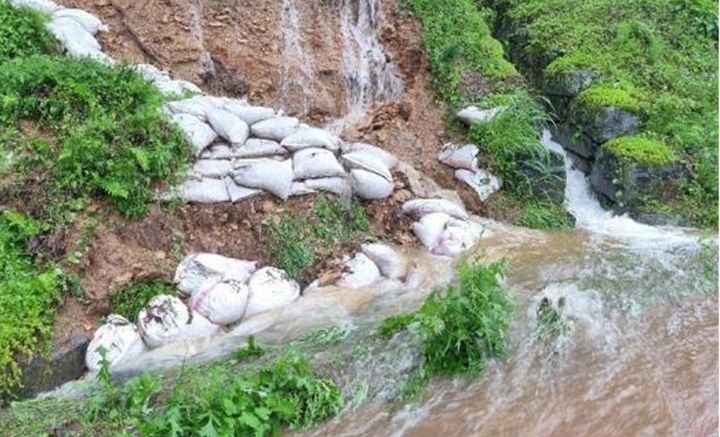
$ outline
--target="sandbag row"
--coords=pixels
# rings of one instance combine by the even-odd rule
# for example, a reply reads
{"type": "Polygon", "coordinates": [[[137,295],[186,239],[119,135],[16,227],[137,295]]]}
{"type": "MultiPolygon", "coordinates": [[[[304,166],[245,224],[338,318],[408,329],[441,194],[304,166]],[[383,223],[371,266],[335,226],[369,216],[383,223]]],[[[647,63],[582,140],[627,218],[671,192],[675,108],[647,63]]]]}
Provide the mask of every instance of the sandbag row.
{"type": "Polygon", "coordinates": [[[414,224],[413,229],[416,236],[425,248],[435,255],[448,256],[455,256],[470,249],[477,244],[481,238],[488,235],[484,226],[471,220],[464,207],[445,199],[415,199],[405,203],[402,208],[404,213],[411,215],[417,220],[414,224]]]}
{"type": "Polygon", "coordinates": [[[284,116],[270,108],[249,105],[243,100],[198,95],[193,97],[168,103],[166,109],[180,128],[185,132],[197,158],[186,179],[171,195],[186,201],[199,203],[234,202],[266,191],[283,200],[293,196],[325,191],[341,196],[352,193],[363,199],[384,199],[392,194],[394,186],[391,170],[398,162],[397,158],[376,146],[360,143],[345,144],[336,136],[328,131],[303,124],[296,118],[284,116]]]}
{"type": "Polygon", "coordinates": [[[481,201],[485,202],[489,197],[500,189],[502,184],[500,179],[483,169],[479,168],[477,158],[479,150],[477,146],[472,144],[464,145],[460,145],[449,143],[443,146],[438,156],[438,161],[455,169],[455,177],[460,181],[465,183],[473,189],[477,194],[481,201]]]}
{"type": "Polygon", "coordinates": [[[104,325],[97,329],[86,353],[86,365],[91,370],[98,370],[102,357],[99,348],[104,347],[111,367],[119,362],[148,350],[176,343],[215,335],[223,330],[222,326],[235,325],[257,314],[290,304],[300,296],[300,285],[288,278],[284,271],[270,266],[258,268],[255,262],[234,259],[214,254],[201,253],[188,256],[177,267],[174,279],[177,288],[187,299],[187,303],[175,296],[163,295],[154,296],[139,313],[135,325],[120,315],[110,315],[104,325]]]}

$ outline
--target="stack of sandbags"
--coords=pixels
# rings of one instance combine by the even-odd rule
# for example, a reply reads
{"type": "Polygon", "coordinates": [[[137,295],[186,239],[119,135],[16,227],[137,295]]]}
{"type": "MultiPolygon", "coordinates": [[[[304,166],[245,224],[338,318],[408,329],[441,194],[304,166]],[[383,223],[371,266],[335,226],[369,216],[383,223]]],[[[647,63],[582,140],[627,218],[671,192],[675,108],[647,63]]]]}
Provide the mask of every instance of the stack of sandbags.
{"type": "Polygon", "coordinates": [[[480,200],[484,202],[493,194],[501,188],[501,180],[483,169],[479,168],[477,160],[478,147],[472,144],[466,145],[460,145],[448,143],[441,150],[438,156],[438,161],[455,169],[455,177],[468,185],[477,193],[480,200]]]}
{"type": "Polygon", "coordinates": [[[426,249],[435,255],[454,256],[472,248],[486,232],[483,226],[471,220],[463,207],[459,205],[444,199],[416,199],[406,202],[403,206],[403,212],[412,216],[418,220],[414,225],[414,233],[426,249]]]}

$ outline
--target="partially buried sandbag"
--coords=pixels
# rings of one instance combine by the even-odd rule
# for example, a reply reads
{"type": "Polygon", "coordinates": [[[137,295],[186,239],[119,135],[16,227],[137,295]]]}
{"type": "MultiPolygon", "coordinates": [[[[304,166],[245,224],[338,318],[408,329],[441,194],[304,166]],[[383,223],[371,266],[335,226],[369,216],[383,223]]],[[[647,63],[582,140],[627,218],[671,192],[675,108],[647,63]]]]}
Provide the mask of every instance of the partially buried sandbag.
{"type": "Polygon", "coordinates": [[[448,221],[451,217],[447,214],[440,212],[424,215],[419,221],[414,224],[414,232],[416,236],[421,242],[425,248],[431,251],[435,248],[438,243],[448,221]]]}
{"type": "Polygon", "coordinates": [[[404,213],[419,218],[431,213],[436,213],[440,212],[445,213],[453,217],[461,219],[467,219],[468,215],[464,207],[445,199],[414,199],[403,204],[402,209],[404,213]]]}
{"type": "Polygon", "coordinates": [[[291,187],[294,177],[291,160],[281,161],[265,158],[256,159],[240,160],[235,163],[235,168],[232,173],[233,179],[240,185],[248,187],[262,189],[271,193],[283,200],[287,200],[291,191],[291,187]]]}
{"type": "Polygon", "coordinates": [[[206,114],[208,122],[215,132],[233,145],[237,145],[244,144],[249,135],[249,127],[245,122],[233,114],[227,111],[219,109],[207,110],[206,114]]]}
{"type": "Polygon", "coordinates": [[[353,191],[359,198],[370,200],[386,198],[392,194],[394,187],[394,183],[375,173],[359,169],[353,169],[351,172],[351,182],[353,191]]]}
{"type": "Polygon", "coordinates": [[[449,143],[443,146],[438,156],[438,160],[442,163],[456,169],[464,169],[473,171],[477,170],[477,155],[479,151],[478,147],[472,144],[464,145],[460,145],[449,143]]]}
{"type": "Polygon", "coordinates": [[[328,177],[341,176],[345,174],[345,170],[340,164],[333,153],[325,149],[317,148],[307,148],[296,152],[293,157],[293,172],[297,180],[328,177]]]}
{"type": "Polygon", "coordinates": [[[305,127],[288,136],[282,140],[282,146],[291,151],[295,151],[307,148],[323,148],[334,152],[339,150],[340,140],[336,136],[325,130],[311,127],[305,127]]]}
{"type": "Polygon", "coordinates": [[[211,322],[222,325],[228,325],[240,321],[243,317],[245,313],[248,301],[249,289],[247,285],[242,282],[231,279],[222,280],[216,279],[209,279],[202,285],[198,291],[193,294],[189,302],[190,308],[206,317],[211,322]]]}
{"type": "Polygon", "coordinates": [[[372,260],[362,253],[358,253],[351,259],[345,262],[344,267],[344,271],[341,276],[336,285],[341,287],[354,288],[358,288],[370,285],[380,279],[381,275],[377,266],[372,260]]]}
{"type": "Polygon", "coordinates": [[[103,25],[102,21],[94,15],[80,9],[67,8],[61,9],[53,13],[52,18],[58,18],[62,17],[72,19],[82,26],[86,31],[94,35],[95,34],[102,30],[107,30],[107,27],[103,25]]]}
{"type": "Polygon", "coordinates": [[[103,358],[101,348],[105,350],[105,358],[109,363],[110,367],[125,359],[130,358],[139,354],[145,350],[145,345],[135,325],[120,315],[112,314],[107,317],[106,323],[98,328],[95,332],[90,342],[86,351],[85,360],[86,365],[91,371],[100,369],[103,358]]]}
{"type": "Polygon", "coordinates": [[[140,312],[138,316],[138,326],[140,334],[147,345],[151,348],[155,348],[179,342],[211,336],[217,333],[219,327],[211,322],[199,313],[191,311],[180,299],[167,295],[159,295],[152,298],[148,304],[140,312]]]}
{"type": "Polygon", "coordinates": [[[399,279],[404,277],[407,272],[407,261],[403,255],[388,245],[380,243],[367,243],[362,245],[361,250],[366,256],[376,264],[383,276],[393,279],[399,279]]]}
{"type": "Polygon", "coordinates": [[[262,312],[286,306],[296,300],[300,294],[300,287],[298,283],[288,277],[286,272],[280,269],[273,267],[263,267],[253,274],[248,283],[250,294],[249,300],[245,316],[246,318],[262,312]]]}
{"type": "Polygon", "coordinates": [[[179,290],[188,295],[194,294],[209,279],[232,279],[243,283],[248,281],[249,277],[256,271],[256,262],[237,259],[210,253],[199,253],[186,256],[177,267],[174,277],[174,282],[179,290]]]}
{"type": "Polygon", "coordinates": [[[89,57],[100,60],[104,60],[108,57],[102,51],[100,45],[92,34],[86,30],[76,21],[69,18],[59,17],[52,20],[48,25],[48,29],[62,45],[70,56],[75,57],[89,57]]]}

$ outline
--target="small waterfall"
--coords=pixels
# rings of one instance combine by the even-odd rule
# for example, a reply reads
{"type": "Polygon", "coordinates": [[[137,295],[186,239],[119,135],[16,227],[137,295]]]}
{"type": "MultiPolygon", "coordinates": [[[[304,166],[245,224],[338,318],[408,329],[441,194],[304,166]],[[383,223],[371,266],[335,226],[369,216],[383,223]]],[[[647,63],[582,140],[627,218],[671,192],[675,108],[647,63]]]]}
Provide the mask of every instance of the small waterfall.
{"type": "Polygon", "coordinates": [[[341,31],[343,39],[343,49],[342,70],[348,108],[348,113],[363,113],[375,102],[398,98],[404,93],[404,81],[397,65],[390,61],[383,46],[379,40],[379,33],[383,20],[381,0],[340,0],[341,31]]]}
{"type": "Polygon", "coordinates": [[[301,38],[300,15],[297,5],[297,0],[283,0],[282,11],[283,20],[281,24],[283,31],[285,45],[284,50],[282,93],[283,100],[287,102],[293,97],[298,97],[300,108],[304,113],[308,108],[308,99],[307,92],[311,90],[311,86],[314,76],[314,68],[312,60],[304,46],[301,38]]]}
{"type": "Polygon", "coordinates": [[[696,244],[698,240],[684,229],[676,227],[664,226],[660,227],[643,224],[636,221],[626,215],[618,215],[604,209],[592,191],[585,175],[573,166],[571,160],[561,145],[553,140],[550,131],[546,129],[543,133],[542,140],[544,146],[553,153],[562,156],[565,162],[566,174],[566,183],[565,196],[568,212],[576,218],[576,227],[588,230],[595,234],[610,236],[631,243],[635,246],[658,247],[670,247],[689,244],[696,244]]]}

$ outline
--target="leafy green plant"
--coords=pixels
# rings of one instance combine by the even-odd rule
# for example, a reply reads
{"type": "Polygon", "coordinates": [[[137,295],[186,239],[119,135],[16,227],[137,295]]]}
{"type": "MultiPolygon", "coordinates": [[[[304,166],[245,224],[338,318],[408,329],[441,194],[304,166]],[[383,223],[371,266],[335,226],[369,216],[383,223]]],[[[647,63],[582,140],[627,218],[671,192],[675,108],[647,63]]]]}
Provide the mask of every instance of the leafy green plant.
{"type": "Polygon", "coordinates": [[[240,361],[244,361],[249,359],[256,358],[262,356],[265,352],[261,347],[257,345],[255,336],[248,336],[248,342],[247,346],[238,350],[234,352],[233,356],[236,360],[240,361]]]}
{"type": "Polygon", "coordinates": [[[6,0],[0,0],[0,63],[18,57],[41,54],[59,53],[59,45],[45,27],[49,19],[42,14],[28,8],[18,8],[11,6],[6,0]]]}
{"type": "Polygon", "coordinates": [[[173,284],[163,281],[153,281],[134,284],[113,294],[111,300],[113,313],[121,315],[133,321],[139,312],[149,301],[152,297],[163,294],[172,295],[176,295],[177,292],[173,284]]]}

